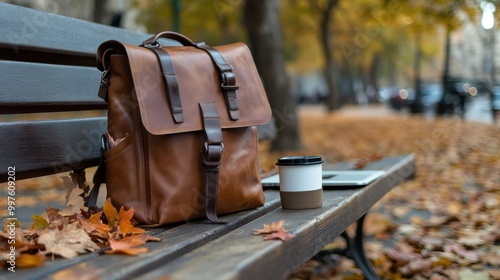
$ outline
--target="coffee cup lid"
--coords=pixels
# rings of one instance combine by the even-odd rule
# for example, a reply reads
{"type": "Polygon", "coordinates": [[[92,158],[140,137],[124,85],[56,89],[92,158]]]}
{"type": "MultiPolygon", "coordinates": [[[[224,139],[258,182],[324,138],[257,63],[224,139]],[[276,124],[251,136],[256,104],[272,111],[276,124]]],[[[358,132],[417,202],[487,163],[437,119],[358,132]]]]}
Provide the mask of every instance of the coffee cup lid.
{"type": "Polygon", "coordinates": [[[277,165],[305,165],[318,164],[323,163],[321,156],[289,156],[287,157],[283,157],[279,158],[276,164],[277,165]]]}

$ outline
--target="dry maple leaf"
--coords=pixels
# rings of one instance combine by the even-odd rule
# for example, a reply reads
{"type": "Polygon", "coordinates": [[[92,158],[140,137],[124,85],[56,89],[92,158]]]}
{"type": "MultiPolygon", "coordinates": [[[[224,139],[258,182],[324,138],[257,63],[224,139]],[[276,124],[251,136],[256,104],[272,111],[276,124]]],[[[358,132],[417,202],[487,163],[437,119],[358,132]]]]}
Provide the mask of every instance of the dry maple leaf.
{"type": "Polygon", "coordinates": [[[72,189],[68,195],[69,196],[64,209],[59,213],[64,216],[69,215],[82,212],[81,211],[81,209],[86,209],[85,205],[84,196],[85,194],[83,190],[78,188],[74,188],[76,189],[72,189]]]}
{"type": "Polygon", "coordinates": [[[63,184],[66,188],[66,197],[65,208],[59,213],[64,216],[73,214],[80,213],[81,209],[86,209],[85,204],[85,197],[87,194],[85,189],[89,189],[88,184],[84,183],[83,189],[78,184],[78,177],[79,175],[71,171],[68,176],[59,177],[63,180],[63,184]]]}
{"type": "Polygon", "coordinates": [[[144,229],[135,227],[132,225],[131,220],[133,217],[134,213],[134,209],[132,208],[126,211],[124,210],[123,205],[120,209],[119,214],[119,219],[118,226],[121,234],[125,236],[125,235],[130,234],[140,234],[145,232],[144,229]]]}
{"type": "Polygon", "coordinates": [[[132,247],[129,243],[112,239],[110,239],[109,242],[111,249],[112,250],[106,250],[105,253],[108,254],[119,254],[136,255],[147,252],[148,248],[144,247],[132,248],[132,247]]]}
{"type": "Polygon", "coordinates": [[[295,237],[295,235],[288,233],[284,228],[280,228],[275,232],[271,233],[264,236],[264,240],[277,240],[286,241],[295,237]]]}
{"type": "Polygon", "coordinates": [[[65,224],[61,230],[56,229],[47,231],[41,234],[37,243],[45,245],[45,254],[50,253],[59,255],[65,258],[71,258],[76,256],[80,253],[88,251],[92,251],[99,248],[91,239],[84,229],[80,228],[76,222],[72,224],[65,224]]]}
{"type": "Polygon", "coordinates": [[[46,208],[46,211],[50,228],[56,228],[62,226],[64,220],[63,216],[59,214],[60,210],[49,206],[49,207],[46,208]]]}
{"type": "Polygon", "coordinates": [[[149,241],[153,241],[158,242],[162,240],[161,238],[153,236],[147,235],[149,234],[141,233],[143,234],[139,234],[123,237],[120,241],[130,245],[132,247],[142,245],[149,241]]]}
{"type": "Polygon", "coordinates": [[[272,222],[268,224],[264,224],[262,229],[254,229],[253,232],[254,235],[268,234],[276,232],[284,226],[285,220],[281,220],[277,222],[272,222]]]}
{"type": "Polygon", "coordinates": [[[107,224],[111,227],[114,227],[117,222],[119,221],[120,217],[118,212],[114,206],[113,205],[110,198],[108,198],[105,203],[103,207],[103,211],[105,215],[107,220],[107,224]]]}
{"type": "Polygon", "coordinates": [[[264,224],[262,229],[254,229],[253,235],[264,235],[264,240],[280,240],[285,241],[295,237],[293,234],[288,233],[288,232],[283,226],[285,222],[285,220],[281,220],[277,222],[272,222],[268,224],[264,224]]]}
{"type": "Polygon", "coordinates": [[[81,226],[93,241],[98,244],[102,244],[106,243],[109,238],[108,233],[110,231],[110,227],[108,225],[104,224],[99,220],[99,223],[94,224],[92,223],[88,220],[82,217],[78,220],[81,226]]]}
{"type": "Polygon", "coordinates": [[[106,237],[111,230],[111,228],[109,225],[102,222],[101,217],[103,213],[104,212],[97,212],[99,213],[92,214],[88,221],[89,221],[99,234],[106,237]]]}

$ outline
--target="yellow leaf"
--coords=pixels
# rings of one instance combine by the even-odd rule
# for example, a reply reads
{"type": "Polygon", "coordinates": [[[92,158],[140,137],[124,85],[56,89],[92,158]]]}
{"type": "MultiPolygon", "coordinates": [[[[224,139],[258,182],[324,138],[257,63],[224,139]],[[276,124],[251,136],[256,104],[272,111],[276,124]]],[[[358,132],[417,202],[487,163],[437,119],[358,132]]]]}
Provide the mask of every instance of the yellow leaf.
{"type": "Polygon", "coordinates": [[[40,216],[36,215],[32,215],[34,222],[31,227],[31,229],[35,229],[38,230],[43,229],[49,226],[49,224],[46,219],[40,216]]]}
{"type": "Polygon", "coordinates": [[[107,220],[110,227],[112,227],[119,221],[120,217],[117,210],[116,209],[113,205],[110,198],[108,198],[105,203],[103,207],[103,210],[107,220]]]}
{"type": "Polygon", "coordinates": [[[144,229],[139,228],[135,227],[131,224],[131,220],[133,216],[134,212],[133,208],[128,209],[130,210],[125,211],[123,207],[120,208],[119,216],[120,218],[119,223],[119,227],[120,231],[123,235],[132,234],[136,234],[145,233],[144,229]]]}
{"type": "Polygon", "coordinates": [[[20,256],[16,258],[16,266],[20,268],[36,267],[44,264],[44,260],[45,258],[43,255],[39,254],[21,254],[20,256]]]}

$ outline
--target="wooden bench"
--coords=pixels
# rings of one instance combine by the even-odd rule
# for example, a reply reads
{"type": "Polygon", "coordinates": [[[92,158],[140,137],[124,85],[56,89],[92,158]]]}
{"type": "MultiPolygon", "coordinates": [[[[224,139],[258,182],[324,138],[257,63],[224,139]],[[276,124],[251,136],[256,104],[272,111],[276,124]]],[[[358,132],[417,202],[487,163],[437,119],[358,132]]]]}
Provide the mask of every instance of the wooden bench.
{"type": "MultiPolygon", "coordinates": [[[[387,175],[365,187],[358,189],[324,190],[324,206],[319,209],[293,211],[280,208],[279,193],[275,190],[265,190],[266,204],[261,208],[223,216],[227,224],[212,224],[204,220],[152,229],[148,233],[163,238],[161,243],[147,243],[150,252],[135,257],[102,254],[102,251],[85,254],[73,259],[57,259],[37,268],[17,269],[15,276],[5,269],[0,272],[0,278],[16,276],[20,279],[155,279],[164,275],[166,279],[277,279],[284,278],[318,253],[330,242],[339,236],[346,238],[348,246],[345,254],[354,259],[369,280],[377,278],[363,252],[362,233],[364,216],[378,200],[400,182],[411,177],[416,170],[413,155],[386,158],[369,164],[364,168],[385,170],[387,175]],[[253,229],[261,228],[264,224],[286,219],[286,227],[296,237],[286,242],[276,241],[263,241],[261,236],[252,235],[253,229]],[[345,232],[348,226],[357,222],[356,236],[350,237],[345,232]]],[[[16,180],[69,171],[80,172],[99,163],[100,136],[106,129],[106,117],[73,118],[43,119],[25,121],[9,121],[9,114],[19,114],[94,110],[106,110],[107,106],[97,96],[101,73],[96,69],[95,51],[98,45],[105,40],[114,39],[137,45],[149,36],[115,28],[0,3],[0,113],[3,117],[0,125],[0,182],[7,185],[9,166],[15,166],[16,180]]],[[[352,164],[338,164],[330,166],[340,169],[354,168],[352,164]]],[[[47,118],[47,115],[35,115],[40,118],[47,118]]]]}

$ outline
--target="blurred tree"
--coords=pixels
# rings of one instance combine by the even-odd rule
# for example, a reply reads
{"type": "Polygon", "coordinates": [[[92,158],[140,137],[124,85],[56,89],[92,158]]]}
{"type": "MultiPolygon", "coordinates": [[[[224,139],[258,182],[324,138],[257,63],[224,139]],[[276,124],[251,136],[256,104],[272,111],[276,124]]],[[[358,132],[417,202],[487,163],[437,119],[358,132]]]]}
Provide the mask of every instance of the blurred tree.
{"type": "Polygon", "coordinates": [[[438,1],[433,8],[436,21],[444,28],[445,42],[444,65],[442,77],[443,89],[443,94],[437,106],[437,114],[440,115],[447,113],[447,107],[449,107],[448,95],[450,95],[454,86],[450,80],[450,70],[449,72],[450,64],[451,40],[450,36],[452,32],[458,29],[462,26],[464,21],[461,17],[466,16],[470,20],[475,21],[478,6],[474,1],[462,0],[450,0],[446,1],[438,1]]]}
{"type": "Polygon", "coordinates": [[[279,4],[278,0],[246,0],[244,7],[244,20],[248,33],[251,49],[265,87],[273,112],[274,119],[277,129],[278,136],[273,141],[271,150],[294,150],[302,148],[299,131],[298,120],[295,113],[296,109],[295,101],[291,93],[289,78],[286,71],[283,53],[283,40],[279,15],[279,4]]]}
{"type": "Polygon", "coordinates": [[[175,30],[199,41],[204,41],[212,45],[217,45],[245,40],[245,33],[241,21],[241,8],[244,0],[147,0],[133,0],[133,5],[139,10],[137,20],[147,28],[148,32],[155,33],[166,30],[175,30]]]}
{"type": "Polygon", "coordinates": [[[94,6],[93,21],[99,23],[104,23],[104,19],[105,9],[108,1],[106,0],[94,0],[94,6]]]}
{"type": "MultiPolygon", "coordinates": [[[[284,30],[286,37],[286,49],[293,71],[309,71],[314,67],[323,69],[325,80],[335,92],[329,99],[329,109],[336,109],[345,102],[370,92],[369,100],[374,100],[382,76],[391,77],[395,85],[397,78],[397,74],[406,72],[397,69],[406,69],[406,55],[410,41],[408,37],[407,26],[401,22],[397,9],[389,5],[384,5],[383,1],[360,0],[340,1],[289,0],[284,2],[283,16],[284,30]],[[361,81],[362,89],[358,86],[361,81]]],[[[368,95],[361,99],[368,100],[368,95]]]]}
{"type": "Polygon", "coordinates": [[[476,13],[478,5],[477,1],[465,0],[442,0],[436,1],[414,0],[401,0],[400,3],[403,7],[403,16],[411,17],[412,21],[409,26],[411,31],[415,36],[415,99],[410,111],[414,113],[422,113],[423,109],[421,101],[420,61],[422,58],[422,36],[432,34],[444,34],[444,55],[442,79],[443,89],[443,93],[442,98],[437,107],[439,114],[444,114],[448,106],[446,99],[447,99],[450,85],[449,80],[450,77],[449,72],[450,54],[451,46],[450,34],[462,26],[464,16],[473,19],[476,13]]]}
{"type": "Polygon", "coordinates": [[[326,104],[329,111],[340,108],[340,91],[338,83],[339,74],[339,70],[334,59],[333,51],[334,45],[334,34],[331,29],[332,21],[334,21],[334,9],[338,4],[340,0],[328,0],[322,1],[314,0],[310,0],[311,12],[316,15],[319,22],[319,35],[323,54],[325,62],[324,69],[324,73],[325,81],[328,87],[327,104],[326,104]]]}

